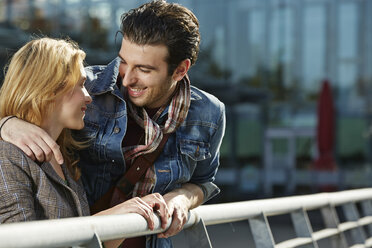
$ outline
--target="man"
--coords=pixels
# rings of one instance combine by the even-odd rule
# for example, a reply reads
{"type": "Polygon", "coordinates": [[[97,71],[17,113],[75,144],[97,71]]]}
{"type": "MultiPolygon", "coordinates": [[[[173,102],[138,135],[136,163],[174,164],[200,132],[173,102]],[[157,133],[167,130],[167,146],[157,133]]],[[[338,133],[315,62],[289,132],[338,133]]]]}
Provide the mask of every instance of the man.
{"type": "MultiPolygon", "coordinates": [[[[118,57],[106,66],[94,66],[86,68],[87,74],[86,87],[93,100],[86,111],[84,130],[76,134],[77,137],[90,140],[90,146],[80,153],[80,166],[85,187],[90,205],[100,199],[124,174],[136,158],[155,151],[165,134],[170,134],[157,160],[146,172],[144,178],[134,186],[132,196],[141,196],[157,192],[163,196],[172,217],[172,223],[164,233],[146,239],[146,247],[171,247],[171,241],[167,238],[179,232],[187,220],[189,210],[198,206],[216,195],[220,191],[213,182],[219,163],[219,151],[225,128],[225,107],[217,98],[190,85],[187,75],[188,70],[196,61],[199,50],[200,37],[198,20],[190,10],[177,4],[160,1],[153,1],[130,11],[122,16],[121,32],[123,37],[118,57]]],[[[57,145],[44,133],[35,127],[27,127],[28,133],[19,132],[29,125],[13,118],[4,125],[0,133],[5,140],[12,142],[21,148],[26,154],[39,160],[50,159],[53,154],[57,161],[62,160],[57,145]]],[[[137,247],[139,242],[137,238],[133,247],[137,247]]]]}

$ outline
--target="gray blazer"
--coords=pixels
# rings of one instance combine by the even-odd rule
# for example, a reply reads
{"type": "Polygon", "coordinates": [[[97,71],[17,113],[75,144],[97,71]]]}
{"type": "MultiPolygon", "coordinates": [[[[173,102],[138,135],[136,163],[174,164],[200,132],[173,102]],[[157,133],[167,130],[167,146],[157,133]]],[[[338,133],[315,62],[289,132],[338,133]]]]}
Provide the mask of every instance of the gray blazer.
{"type": "Polygon", "coordinates": [[[0,223],[25,221],[83,216],[89,215],[89,208],[85,192],[82,185],[81,181],[74,181],[64,164],[62,167],[67,183],[60,178],[50,164],[46,162],[40,165],[36,163],[29,158],[17,147],[5,141],[0,141],[0,223]]]}

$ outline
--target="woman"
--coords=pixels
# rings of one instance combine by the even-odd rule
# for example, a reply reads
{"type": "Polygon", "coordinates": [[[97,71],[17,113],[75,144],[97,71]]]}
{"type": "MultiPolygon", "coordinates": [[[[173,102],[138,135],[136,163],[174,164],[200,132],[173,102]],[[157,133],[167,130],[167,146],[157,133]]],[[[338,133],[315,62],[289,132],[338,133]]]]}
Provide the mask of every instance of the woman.
{"type": "MultiPolygon", "coordinates": [[[[82,216],[89,215],[88,203],[79,177],[80,175],[74,150],[80,148],[85,145],[74,140],[70,133],[69,129],[81,129],[85,126],[83,119],[87,106],[92,100],[84,86],[86,76],[83,65],[85,54],[73,41],[41,38],[30,41],[19,50],[13,57],[8,67],[4,82],[0,92],[0,117],[11,116],[7,118],[16,117],[40,126],[56,140],[61,149],[66,164],[59,165],[54,158],[49,162],[38,164],[32,160],[18,148],[8,142],[0,141],[0,194],[3,198],[0,202],[0,223],[82,216]]],[[[157,193],[143,198],[134,198],[105,211],[96,214],[98,215],[107,214],[139,213],[146,218],[150,229],[154,228],[153,207],[157,207],[163,216],[167,216],[167,209],[164,201],[157,193]]],[[[162,219],[162,227],[166,226],[166,219],[162,219]]]]}

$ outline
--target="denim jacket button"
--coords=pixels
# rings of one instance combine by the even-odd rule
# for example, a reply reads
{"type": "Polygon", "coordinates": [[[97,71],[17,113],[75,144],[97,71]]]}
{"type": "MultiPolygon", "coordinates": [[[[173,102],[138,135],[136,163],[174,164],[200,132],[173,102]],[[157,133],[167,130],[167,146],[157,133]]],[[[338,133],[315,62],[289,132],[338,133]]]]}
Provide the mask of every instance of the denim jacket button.
{"type": "Polygon", "coordinates": [[[198,145],[197,148],[195,152],[195,156],[198,157],[200,154],[199,149],[200,149],[198,145]]]}
{"type": "Polygon", "coordinates": [[[120,132],[120,128],[119,127],[115,127],[114,129],[114,133],[119,133],[120,132]]]}

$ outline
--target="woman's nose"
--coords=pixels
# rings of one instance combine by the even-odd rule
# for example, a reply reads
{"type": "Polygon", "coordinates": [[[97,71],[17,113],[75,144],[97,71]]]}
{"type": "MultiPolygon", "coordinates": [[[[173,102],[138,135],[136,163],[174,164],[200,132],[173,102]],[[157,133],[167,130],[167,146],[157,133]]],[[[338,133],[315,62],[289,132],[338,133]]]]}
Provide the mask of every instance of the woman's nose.
{"type": "Polygon", "coordinates": [[[90,104],[92,101],[92,99],[90,95],[84,86],[83,90],[85,98],[85,100],[86,104],[90,104]]]}

